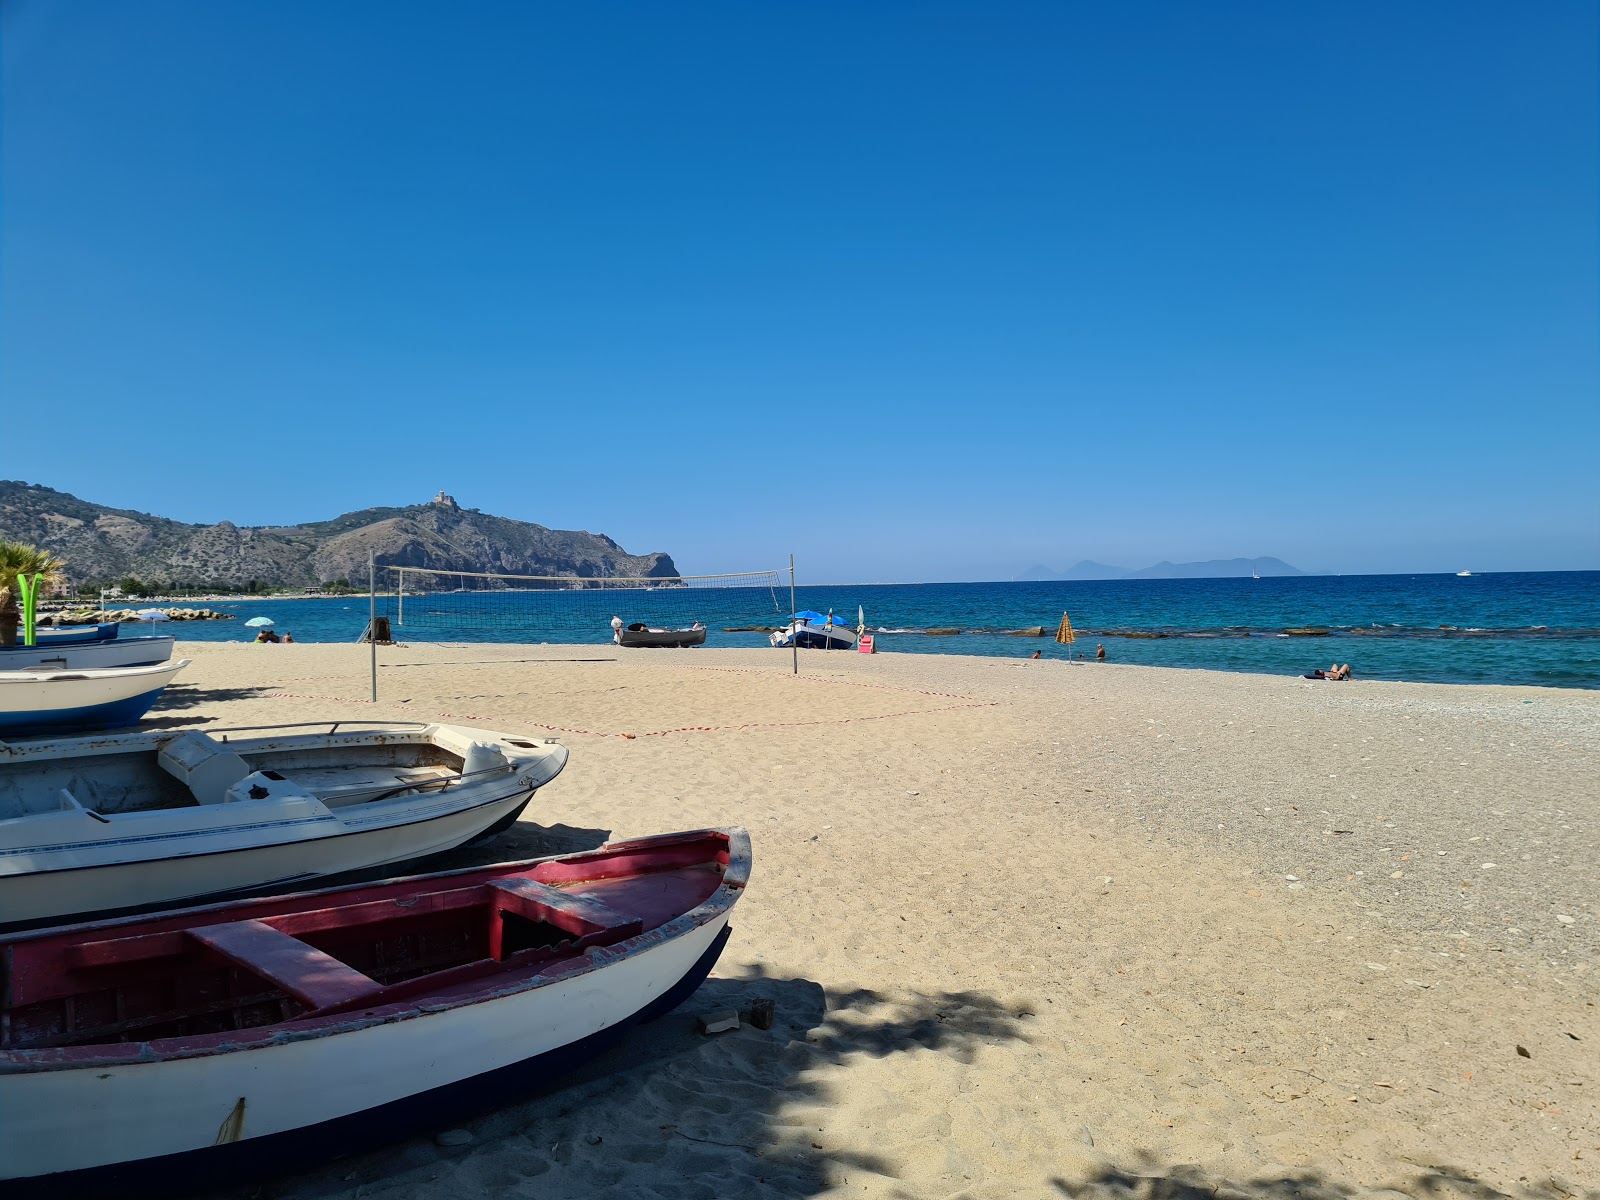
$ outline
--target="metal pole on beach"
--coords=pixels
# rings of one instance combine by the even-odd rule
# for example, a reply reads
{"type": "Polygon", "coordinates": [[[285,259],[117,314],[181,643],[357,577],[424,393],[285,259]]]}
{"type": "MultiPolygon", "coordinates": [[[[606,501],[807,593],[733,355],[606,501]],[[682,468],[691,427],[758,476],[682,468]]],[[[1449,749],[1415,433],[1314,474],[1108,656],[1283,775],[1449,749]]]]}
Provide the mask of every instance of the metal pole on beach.
{"type": "Polygon", "coordinates": [[[404,570],[400,567],[397,571],[397,592],[398,596],[397,625],[403,627],[404,619],[404,570]]]}
{"type": "MultiPolygon", "coordinates": [[[[795,563],[794,556],[791,552],[790,558],[791,594],[791,625],[794,619],[793,614],[797,611],[795,585],[795,563]]],[[[791,644],[793,656],[793,674],[798,675],[798,644],[791,627],[791,644]]]]}
{"type": "Polygon", "coordinates": [[[375,558],[375,552],[369,549],[369,619],[368,634],[371,662],[371,701],[377,703],[376,623],[375,558]]]}

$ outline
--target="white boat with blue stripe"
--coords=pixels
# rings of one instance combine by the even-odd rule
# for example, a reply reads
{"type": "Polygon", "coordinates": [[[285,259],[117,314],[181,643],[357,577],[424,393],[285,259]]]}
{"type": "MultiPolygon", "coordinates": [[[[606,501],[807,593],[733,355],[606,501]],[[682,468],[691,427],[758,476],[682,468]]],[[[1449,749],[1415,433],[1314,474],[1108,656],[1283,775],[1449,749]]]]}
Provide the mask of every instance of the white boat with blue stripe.
{"type": "Polygon", "coordinates": [[[510,826],[538,788],[560,774],[569,752],[557,742],[452,726],[421,724],[369,728],[287,726],[214,736],[196,731],[108,735],[0,745],[0,926],[240,893],[416,859],[460,846],[510,826]]]}
{"type": "Polygon", "coordinates": [[[72,669],[41,669],[0,671],[0,737],[13,737],[75,730],[110,729],[134,725],[159,698],[171,679],[189,663],[188,659],[151,665],[72,669]]]}
{"type": "Polygon", "coordinates": [[[0,671],[23,670],[74,670],[153,665],[170,661],[176,640],[172,635],[120,637],[118,623],[111,622],[89,627],[35,630],[35,645],[0,646],[0,671]]]}

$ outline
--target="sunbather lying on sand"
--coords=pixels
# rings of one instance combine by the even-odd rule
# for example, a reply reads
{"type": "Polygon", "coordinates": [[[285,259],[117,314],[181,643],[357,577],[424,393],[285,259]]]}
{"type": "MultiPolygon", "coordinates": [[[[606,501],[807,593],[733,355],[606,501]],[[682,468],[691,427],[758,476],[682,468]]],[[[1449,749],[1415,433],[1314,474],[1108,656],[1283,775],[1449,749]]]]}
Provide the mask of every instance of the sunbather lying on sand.
{"type": "Polygon", "coordinates": [[[1351,669],[1349,664],[1333,664],[1326,671],[1319,669],[1305,676],[1305,678],[1336,680],[1347,680],[1351,678],[1351,669]]]}

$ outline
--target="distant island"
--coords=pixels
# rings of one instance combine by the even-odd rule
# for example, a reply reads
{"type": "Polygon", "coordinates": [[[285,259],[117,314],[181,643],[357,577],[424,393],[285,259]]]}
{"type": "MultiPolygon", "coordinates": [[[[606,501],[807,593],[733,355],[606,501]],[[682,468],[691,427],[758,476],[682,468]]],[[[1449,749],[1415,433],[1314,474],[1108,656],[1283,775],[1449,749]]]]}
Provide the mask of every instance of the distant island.
{"type": "Polygon", "coordinates": [[[1017,577],[1018,581],[1228,578],[1256,575],[1263,577],[1302,576],[1305,572],[1275,557],[1242,558],[1216,559],[1184,563],[1162,562],[1140,570],[1130,570],[1087,560],[1080,561],[1066,571],[1058,572],[1041,565],[1035,565],[1017,577]]]}
{"type": "Polygon", "coordinates": [[[202,590],[209,587],[303,587],[347,580],[365,586],[369,549],[381,565],[538,576],[671,578],[679,573],[669,554],[630,555],[606,534],[560,530],[463,508],[442,491],[428,504],[363,509],[324,521],[290,526],[240,527],[226,520],[213,525],[189,524],[145,513],[102,506],[50,488],[18,481],[0,481],[0,537],[39,546],[64,559],[71,584],[111,584],[130,576],[147,585],[172,590],[202,590]]]}

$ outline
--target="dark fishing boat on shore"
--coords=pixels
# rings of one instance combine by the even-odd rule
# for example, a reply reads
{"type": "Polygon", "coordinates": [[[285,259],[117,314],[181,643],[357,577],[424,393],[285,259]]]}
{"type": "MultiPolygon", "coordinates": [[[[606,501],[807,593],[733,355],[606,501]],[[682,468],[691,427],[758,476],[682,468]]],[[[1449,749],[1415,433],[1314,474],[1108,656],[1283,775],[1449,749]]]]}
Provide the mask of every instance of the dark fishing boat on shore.
{"type": "Polygon", "coordinates": [[[618,632],[616,641],[619,646],[636,648],[649,647],[663,647],[670,648],[696,646],[705,644],[707,629],[697,622],[694,626],[688,628],[672,629],[648,626],[643,623],[631,623],[618,632]]]}

